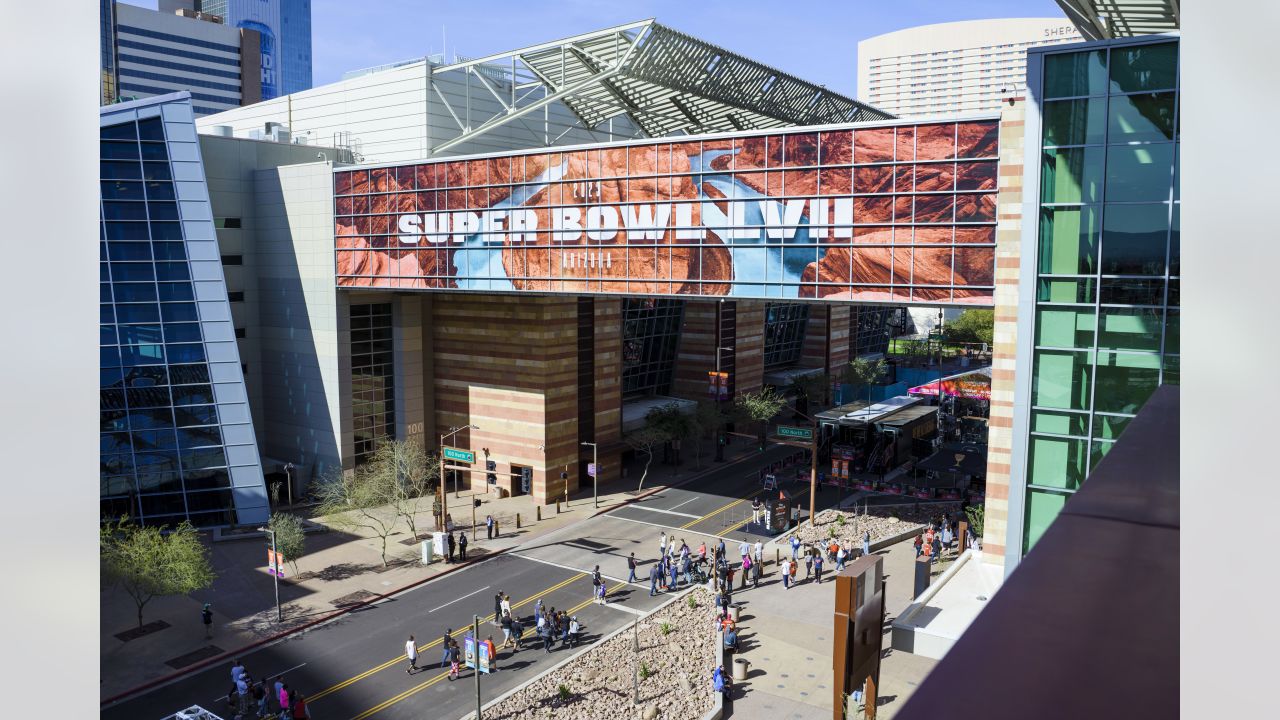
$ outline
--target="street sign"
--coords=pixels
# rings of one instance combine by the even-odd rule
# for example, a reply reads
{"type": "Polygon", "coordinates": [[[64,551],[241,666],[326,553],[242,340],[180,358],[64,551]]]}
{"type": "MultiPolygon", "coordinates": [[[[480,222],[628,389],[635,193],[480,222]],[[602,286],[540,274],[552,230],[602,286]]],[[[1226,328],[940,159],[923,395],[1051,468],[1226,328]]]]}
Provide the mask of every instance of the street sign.
{"type": "Polygon", "coordinates": [[[476,669],[476,639],[469,635],[464,638],[464,666],[471,669],[476,669]]]}
{"type": "Polygon", "coordinates": [[[778,435],[782,437],[790,437],[810,440],[814,437],[812,429],[780,425],[776,427],[778,435]]]}
{"type": "Polygon", "coordinates": [[[488,645],[482,642],[479,646],[479,671],[485,673],[491,673],[491,659],[488,652],[488,645]]]}
{"type": "Polygon", "coordinates": [[[588,477],[596,477],[596,467],[595,463],[588,463],[588,477]]]}
{"type": "Polygon", "coordinates": [[[444,458],[458,461],[470,464],[475,462],[475,453],[473,452],[451,447],[444,447],[443,452],[444,458]]]}
{"type": "Polygon", "coordinates": [[[284,561],[283,555],[268,548],[267,550],[268,558],[268,570],[269,574],[279,577],[284,577],[283,565],[284,561]]]}

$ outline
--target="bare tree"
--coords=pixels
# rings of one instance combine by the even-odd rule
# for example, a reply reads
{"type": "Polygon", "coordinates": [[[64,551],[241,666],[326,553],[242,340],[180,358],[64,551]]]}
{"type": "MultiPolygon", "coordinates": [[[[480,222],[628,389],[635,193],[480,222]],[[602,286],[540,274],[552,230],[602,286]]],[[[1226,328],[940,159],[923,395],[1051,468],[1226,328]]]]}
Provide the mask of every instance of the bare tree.
{"type": "Polygon", "coordinates": [[[387,476],[384,480],[392,491],[391,503],[394,510],[406,523],[415,540],[419,539],[416,517],[429,496],[439,475],[438,463],[435,454],[426,451],[420,442],[393,440],[380,443],[369,461],[363,466],[367,471],[387,476]]]}
{"type": "Polygon", "coordinates": [[[385,568],[387,564],[387,538],[396,531],[402,516],[392,508],[397,492],[394,475],[373,471],[362,467],[349,475],[337,470],[322,479],[316,492],[320,502],[318,513],[324,516],[329,516],[336,527],[347,529],[361,529],[369,531],[381,540],[381,558],[385,568]]]}
{"type": "Polygon", "coordinates": [[[269,530],[274,531],[276,549],[292,567],[295,577],[298,573],[297,560],[305,553],[305,534],[301,521],[296,516],[286,513],[272,513],[268,525],[269,530]]]}
{"type": "Polygon", "coordinates": [[[637,491],[642,490],[653,456],[654,450],[665,442],[667,438],[660,429],[647,425],[623,437],[628,445],[639,452],[645,453],[647,457],[637,491]]]}

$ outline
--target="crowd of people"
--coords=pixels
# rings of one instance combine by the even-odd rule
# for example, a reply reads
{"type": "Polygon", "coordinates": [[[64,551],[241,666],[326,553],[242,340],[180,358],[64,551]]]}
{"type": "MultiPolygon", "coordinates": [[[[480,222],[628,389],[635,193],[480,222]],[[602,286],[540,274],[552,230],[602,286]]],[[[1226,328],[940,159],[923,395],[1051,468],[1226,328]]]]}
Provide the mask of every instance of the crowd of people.
{"type": "Polygon", "coordinates": [[[259,720],[303,720],[311,718],[306,697],[300,692],[289,687],[283,674],[270,679],[256,680],[238,659],[231,666],[232,685],[227,696],[228,707],[233,720],[248,720],[253,717],[259,720]]]}

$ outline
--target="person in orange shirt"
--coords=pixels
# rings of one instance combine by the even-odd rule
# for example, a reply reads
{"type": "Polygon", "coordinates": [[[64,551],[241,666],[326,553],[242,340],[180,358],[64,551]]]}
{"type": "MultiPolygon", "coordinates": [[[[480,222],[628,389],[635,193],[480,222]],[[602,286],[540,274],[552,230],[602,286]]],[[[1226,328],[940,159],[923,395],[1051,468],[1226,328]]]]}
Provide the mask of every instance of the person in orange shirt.
{"type": "Polygon", "coordinates": [[[488,653],[490,670],[492,672],[497,672],[498,670],[496,663],[497,657],[496,649],[491,634],[484,642],[488,653]]]}

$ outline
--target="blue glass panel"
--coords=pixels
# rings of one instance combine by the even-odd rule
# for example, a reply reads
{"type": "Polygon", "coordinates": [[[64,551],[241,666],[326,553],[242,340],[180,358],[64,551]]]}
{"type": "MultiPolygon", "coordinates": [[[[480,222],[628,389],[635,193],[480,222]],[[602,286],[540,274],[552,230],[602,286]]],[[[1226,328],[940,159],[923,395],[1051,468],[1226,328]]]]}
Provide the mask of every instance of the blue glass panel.
{"type": "Polygon", "coordinates": [[[210,383],[210,378],[207,365],[201,364],[195,365],[171,365],[169,369],[171,377],[171,384],[176,385],[195,384],[210,383]]]}
{"type": "Polygon", "coordinates": [[[193,514],[199,511],[226,510],[233,506],[230,490],[212,490],[214,491],[189,493],[187,497],[188,506],[193,514]]]}
{"type": "Polygon", "coordinates": [[[212,446],[222,446],[221,434],[217,426],[209,426],[207,427],[182,429],[178,431],[178,438],[179,446],[183,449],[212,446]]]}
{"type": "Polygon", "coordinates": [[[157,299],[156,292],[156,287],[154,283],[122,283],[118,282],[113,285],[116,303],[153,302],[157,299]]]}
{"type": "Polygon", "coordinates": [[[164,349],[162,345],[155,344],[150,345],[120,346],[122,366],[165,364],[164,349]]]}
{"type": "Polygon", "coordinates": [[[138,135],[140,140],[161,141],[165,140],[162,122],[158,117],[153,117],[138,121],[138,135]]]}
{"type": "Polygon", "coordinates": [[[100,325],[100,345],[112,345],[116,344],[117,338],[114,325],[100,325]]]}
{"type": "Polygon", "coordinates": [[[174,222],[150,222],[152,240],[162,240],[179,241],[183,240],[182,229],[180,223],[174,222]]]}
{"type": "Polygon", "coordinates": [[[121,431],[128,430],[127,413],[122,410],[107,410],[105,409],[100,412],[100,429],[103,431],[121,431]]]}
{"type": "Polygon", "coordinates": [[[151,220],[179,220],[176,202],[160,201],[153,200],[148,203],[147,207],[151,220]]]}
{"type": "Polygon", "coordinates": [[[157,343],[162,342],[161,329],[159,325],[121,325],[117,327],[121,345],[133,345],[157,343]]]}
{"type": "Polygon", "coordinates": [[[156,261],[169,260],[187,260],[184,243],[180,242],[153,242],[152,245],[156,261]]]}
{"type": "Polygon", "coordinates": [[[123,383],[123,374],[121,370],[117,368],[104,369],[100,369],[100,388],[108,388],[118,386],[123,383]]]}
{"type": "Polygon", "coordinates": [[[173,411],[167,408],[131,410],[127,413],[130,430],[162,429],[173,426],[173,411]]]}
{"type": "Polygon", "coordinates": [[[155,266],[158,280],[190,280],[190,275],[188,267],[185,262],[157,262],[155,266]]]}
{"type": "Polygon", "coordinates": [[[110,305],[104,304],[100,306],[100,322],[105,323],[115,323],[115,317],[114,308],[110,305]]]}
{"type": "Polygon", "coordinates": [[[147,207],[144,203],[124,201],[103,201],[102,206],[103,216],[107,221],[120,220],[129,220],[134,221],[147,219],[147,207]]]}
{"type": "Polygon", "coordinates": [[[179,323],[165,325],[165,338],[167,342],[199,342],[202,340],[199,325],[195,323],[179,323]]]}
{"type": "Polygon", "coordinates": [[[139,151],[137,142],[114,142],[104,141],[100,143],[100,157],[105,160],[139,160],[139,151]]]}
{"type": "Polygon", "coordinates": [[[133,452],[164,450],[172,450],[178,447],[175,431],[170,429],[156,430],[135,431],[131,434],[132,438],[133,452]]]}
{"type": "Polygon", "coordinates": [[[230,477],[228,471],[224,469],[203,469],[201,470],[188,470],[183,472],[184,485],[188,491],[208,489],[225,488],[230,487],[230,477]]]}
{"type": "MultiPolygon", "coordinates": [[[[166,494],[150,495],[140,495],[139,500],[141,511],[145,519],[153,524],[163,524],[165,517],[184,514],[185,510],[184,496],[180,491],[166,494]]],[[[142,481],[140,477],[140,486],[142,481]]],[[[157,483],[148,483],[154,485],[157,483]]]]}
{"type": "Polygon", "coordinates": [[[106,262],[100,262],[100,282],[109,282],[110,280],[109,264],[106,262]]]}
{"type": "Polygon", "coordinates": [[[120,365],[120,358],[118,348],[113,346],[109,347],[100,347],[100,367],[116,367],[120,365]]]}
{"type": "Polygon", "coordinates": [[[122,323],[154,323],[159,321],[159,306],[153,303],[148,304],[116,305],[117,322],[122,323]]]}
{"type": "Polygon", "coordinates": [[[190,344],[168,345],[167,350],[170,362],[201,362],[205,360],[204,345],[197,343],[190,344]]]}
{"type": "Polygon", "coordinates": [[[100,139],[105,140],[137,140],[136,125],[131,121],[120,124],[107,126],[100,128],[100,139]]]}
{"type": "Polygon", "coordinates": [[[215,405],[207,406],[193,406],[181,408],[175,408],[174,412],[177,420],[177,427],[186,427],[218,424],[215,405]]]}
{"type": "Polygon", "coordinates": [[[141,156],[143,160],[167,160],[168,158],[166,145],[158,143],[141,143],[141,156]]]}
{"type": "Polygon", "coordinates": [[[138,262],[118,262],[111,264],[111,274],[116,282],[154,281],[154,275],[153,264],[138,262]]]}
{"type": "Polygon", "coordinates": [[[213,392],[210,385],[179,385],[173,386],[171,391],[174,405],[178,406],[208,404],[212,404],[214,400],[213,392]]]}
{"type": "Polygon", "coordinates": [[[124,375],[123,379],[128,386],[136,388],[145,387],[151,387],[168,384],[168,375],[167,370],[164,366],[130,368],[124,375]]]}
{"type": "Polygon", "coordinates": [[[146,261],[151,260],[151,249],[148,243],[108,242],[108,251],[110,259],[114,261],[146,261]]]}
{"type": "Polygon", "coordinates": [[[118,241],[140,240],[144,241],[149,239],[149,230],[146,222],[107,222],[103,223],[103,231],[107,240],[118,241]]]}
{"type": "Polygon", "coordinates": [[[123,432],[108,432],[100,434],[100,453],[104,455],[116,453],[131,453],[133,449],[131,443],[129,433],[123,432]]]}
{"type": "Polygon", "coordinates": [[[125,408],[124,391],[117,389],[100,389],[100,410],[117,410],[125,408]]]}
{"type": "Polygon", "coordinates": [[[198,320],[195,303],[169,303],[161,306],[162,315],[165,322],[190,322],[198,320]]]}
{"type": "Polygon", "coordinates": [[[142,175],[145,180],[149,180],[171,181],[172,178],[169,166],[167,162],[144,162],[142,175]]]}
{"type": "Polygon", "coordinates": [[[142,182],[106,181],[100,183],[103,200],[144,200],[143,187],[142,182]]]}
{"type": "Polygon", "coordinates": [[[138,162],[115,161],[102,161],[100,164],[100,179],[114,179],[137,180],[142,178],[141,166],[138,162]]]}
{"type": "Polygon", "coordinates": [[[175,301],[193,301],[194,297],[193,286],[188,282],[181,283],[159,283],[159,299],[166,302],[175,301]]]}
{"type": "Polygon", "coordinates": [[[126,389],[126,397],[130,408],[169,407],[171,403],[168,386],[158,386],[131,388],[126,389]]]}
{"type": "Polygon", "coordinates": [[[182,469],[197,469],[219,467],[226,466],[225,454],[221,447],[190,450],[182,454],[182,469]]]}
{"type": "MultiPolygon", "coordinates": [[[[127,452],[109,455],[100,455],[100,474],[107,476],[120,475],[134,472],[134,457],[126,439],[125,450],[127,452]]],[[[128,433],[120,433],[127,438],[128,433]]],[[[130,477],[130,486],[133,481],[130,477]]]]}
{"type": "Polygon", "coordinates": [[[145,183],[146,191],[146,195],[149,200],[175,200],[174,186],[171,181],[149,180],[145,183]]]}
{"type": "Polygon", "coordinates": [[[100,303],[108,303],[112,302],[111,283],[100,283],[100,303]]]}

